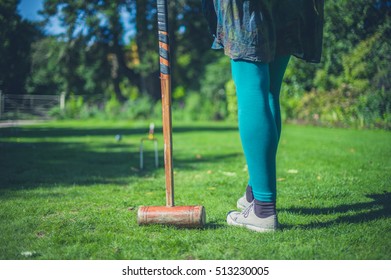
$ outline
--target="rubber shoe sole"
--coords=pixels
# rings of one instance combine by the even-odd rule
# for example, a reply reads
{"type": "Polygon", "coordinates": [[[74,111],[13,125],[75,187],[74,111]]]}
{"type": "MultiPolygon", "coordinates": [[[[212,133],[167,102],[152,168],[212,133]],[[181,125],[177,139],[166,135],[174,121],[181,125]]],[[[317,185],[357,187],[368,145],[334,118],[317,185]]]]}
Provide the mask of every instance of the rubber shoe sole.
{"type": "Polygon", "coordinates": [[[226,220],[228,224],[233,226],[244,227],[250,230],[258,232],[268,232],[277,230],[278,226],[277,215],[273,215],[269,217],[265,218],[260,218],[255,215],[253,208],[254,208],[254,204],[252,202],[249,207],[240,212],[236,211],[232,211],[227,214],[227,218],[226,220]]]}

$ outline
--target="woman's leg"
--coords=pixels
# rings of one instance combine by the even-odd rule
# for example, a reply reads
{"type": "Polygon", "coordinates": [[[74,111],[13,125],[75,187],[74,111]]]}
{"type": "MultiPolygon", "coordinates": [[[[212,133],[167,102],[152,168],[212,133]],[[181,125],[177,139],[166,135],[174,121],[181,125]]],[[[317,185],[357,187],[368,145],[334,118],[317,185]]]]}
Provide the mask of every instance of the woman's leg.
{"type": "Polygon", "coordinates": [[[276,169],[275,158],[278,140],[278,134],[276,122],[269,104],[270,76],[269,64],[251,62],[240,60],[231,60],[233,78],[236,86],[238,102],[238,110],[239,132],[242,144],[248,167],[253,193],[256,200],[264,202],[275,202],[276,198],[276,169]]]}
{"type": "MultiPolygon", "coordinates": [[[[280,92],[283,79],[286,69],[290,59],[290,54],[285,56],[281,56],[277,57],[273,62],[269,63],[269,75],[270,79],[269,100],[269,105],[274,119],[276,124],[278,140],[277,141],[277,146],[279,141],[281,133],[281,122],[280,99],[280,92]]],[[[251,179],[249,179],[248,185],[246,189],[246,198],[249,203],[255,198],[252,192],[252,186],[251,179]]]]}

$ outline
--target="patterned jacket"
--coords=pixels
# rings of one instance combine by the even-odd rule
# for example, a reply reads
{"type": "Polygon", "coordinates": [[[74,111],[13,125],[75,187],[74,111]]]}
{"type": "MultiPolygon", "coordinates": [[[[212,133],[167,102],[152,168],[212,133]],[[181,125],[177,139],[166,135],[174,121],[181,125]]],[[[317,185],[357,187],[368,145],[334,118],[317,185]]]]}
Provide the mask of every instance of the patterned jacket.
{"type": "Polygon", "coordinates": [[[293,55],[308,62],[320,63],[322,48],[324,9],[324,0],[202,0],[203,12],[208,22],[210,30],[214,37],[212,49],[224,49],[225,54],[234,59],[242,59],[254,61],[267,62],[273,61],[276,55],[293,55]]]}

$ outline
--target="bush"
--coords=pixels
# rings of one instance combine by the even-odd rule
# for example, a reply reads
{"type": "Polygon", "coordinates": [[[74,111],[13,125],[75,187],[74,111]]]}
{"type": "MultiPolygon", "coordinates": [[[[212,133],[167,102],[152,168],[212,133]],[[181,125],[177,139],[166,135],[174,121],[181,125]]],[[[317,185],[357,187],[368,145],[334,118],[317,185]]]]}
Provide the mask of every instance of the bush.
{"type": "Polygon", "coordinates": [[[237,105],[238,107],[237,101],[236,90],[235,85],[233,80],[231,79],[225,84],[225,88],[227,103],[227,118],[230,120],[234,120],[236,121],[238,117],[238,110],[237,105]]]}
{"type": "Polygon", "coordinates": [[[124,118],[135,120],[145,119],[149,119],[154,111],[154,107],[155,105],[149,96],[141,96],[140,97],[134,100],[128,100],[122,107],[120,111],[119,117],[124,118]]]}
{"type": "Polygon", "coordinates": [[[76,96],[73,94],[71,94],[70,98],[67,100],[65,108],[65,112],[66,116],[72,117],[76,117],[80,112],[83,106],[83,97],[81,96],[76,96]]]}
{"type": "Polygon", "coordinates": [[[300,97],[295,96],[282,99],[283,116],[286,121],[296,121],[318,125],[337,126],[365,128],[378,128],[391,129],[389,122],[391,111],[391,96],[389,92],[381,91],[377,91],[361,94],[349,85],[344,84],[339,88],[328,91],[314,89],[300,97]]]}
{"type": "Polygon", "coordinates": [[[69,99],[66,102],[64,111],[57,107],[52,109],[49,114],[51,117],[59,119],[89,119],[94,118],[103,120],[106,119],[130,119],[134,120],[147,119],[156,115],[159,117],[162,112],[158,113],[158,108],[157,104],[154,104],[148,96],[141,96],[133,100],[129,100],[122,104],[116,99],[114,95],[107,101],[101,99],[93,100],[87,102],[80,96],[71,95],[69,99]]]}
{"type": "Polygon", "coordinates": [[[199,117],[206,120],[221,120],[225,119],[228,115],[227,105],[226,86],[227,82],[231,79],[230,61],[226,56],[222,56],[221,58],[212,63],[207,66],[204,74],[201,81],[201,86],[199,94],[200,96],[200,102],[198,105],[201,111],[199,117]]]}

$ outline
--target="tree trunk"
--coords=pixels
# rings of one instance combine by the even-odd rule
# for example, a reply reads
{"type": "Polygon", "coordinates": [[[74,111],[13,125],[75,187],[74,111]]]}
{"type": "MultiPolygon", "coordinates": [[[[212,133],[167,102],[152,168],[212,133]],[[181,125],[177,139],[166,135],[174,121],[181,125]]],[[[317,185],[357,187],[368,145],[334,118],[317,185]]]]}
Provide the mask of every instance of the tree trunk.
{"type": "MultiPolygon", "coordinates": [[[[136,39],[138,58],[139,57],[141,61],[145,54],[146,49],[147,51],[147,45],[148,37],[147,39],[148,32],[147,27],[148,23],[147,18],[147,10],[148,0],[137,0],[136,7],[136,26],[137,30],[136,39]]],[[[146,88],[147,80],[146,82],[147,77],[141,73],[140,78],[140,86],[139,91],[142,93],[147,91],[147,86],[146,88]]]]}
{"type": "Polygon", "coordinates": [[[118,10],[117,12],[112,15],[110,19],[110,23],[111,33],[113,37],[111,52],[112,52],[112,78],[114,89],[117,99],[121,102],[127,101],[123,95],[120,88],[120,83],[122,79],[126,77],[132,84],[139,88],[140,88],[140,81],[139,74],[128,68],[126,64],[124,51],[122,45],[121,46],[122,26],[120,20],[120,14],[118,10]]]}

